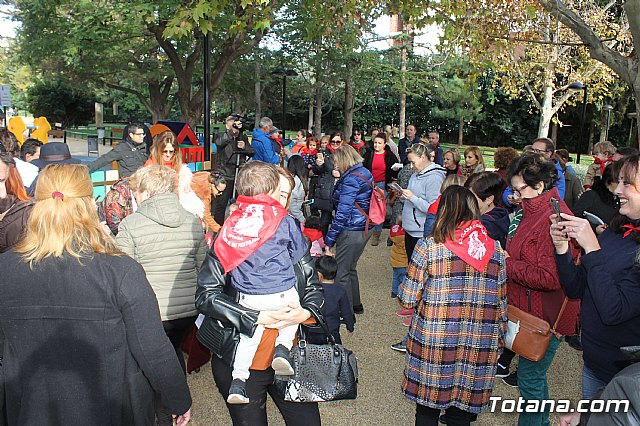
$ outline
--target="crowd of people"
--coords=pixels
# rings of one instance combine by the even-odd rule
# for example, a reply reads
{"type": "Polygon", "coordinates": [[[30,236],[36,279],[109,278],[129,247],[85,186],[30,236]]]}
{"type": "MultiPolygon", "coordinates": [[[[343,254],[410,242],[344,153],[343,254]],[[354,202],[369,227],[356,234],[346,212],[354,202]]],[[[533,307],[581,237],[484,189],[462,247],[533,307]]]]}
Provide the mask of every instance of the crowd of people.
{"type": "MultiPolygon", "coordinates": [[[[321,425],[318,402],[288,402],[273,381],[294,374],[290,352],[303,325],[308,343],[325,344],[324,323],[335,342],[341,343],[341,325],[351,334],[364,310],[358,263],[368,243],[379,247],[385,226],[389,228],[391,297],[398,300],[408,332],[392,349],[405,353],[401,392],[416,404],[415,425],[468,425],[488,409],[497,378],[518,389],[526,401],[550,400],[546,375],[563,340],[583,351],[582,394],[585,400],[612,393],[607,385],[624,383],[620,375],[638,375],[620,348],[640,345],[640,266],[640,157],[636,149],[603,142],[594,146],[594,161],[581,182],[566,150],[557,150],[549,138],[537,138],[520,153],[513,148],[499,148],[494,155],[495,170],[488,169],[480,147],[442,149],[437,131],[422,139],[414,125],[406,126],[406,136],[394,142],[391,132],[354,130],[349,138],[337,130],[317,140],[303,128],[288,147],[269,118],[262,117],[249,142],[237,117],[231,115],[215,140],[218,154],[212,171],[192,173],[183,162],[175,135],[168,130],[150,138],[147,126],[135,122],[126,127],[121,144],[86,167],[61,143],[26,140],[21,147],[10,132],[0,130],[0,260],[2,264],[0,310],[0,425],[84,424],[101,425],[185,425],[191,420],[191,399],[185,373],[211,361],[213,378],[234,424],[267,425],[266,398],[272,398],[287,425],[321,425]],[[536,361],[512,352],[506,338],[509,305],[547,322],[554,331],[542,358],[536,361]],[[90,174],[116,160],[122,176],[100,201],[94,199],[90,174]],[[372,223],[370,216],[378,189],[385,193],[387,216],[384,223],[372,223]]],[[[548,425],[549,411],[519,413],[518,425],[548,425]]],[[[577,422],[575,414],[562,420],[567,425],[577,422]]]]}

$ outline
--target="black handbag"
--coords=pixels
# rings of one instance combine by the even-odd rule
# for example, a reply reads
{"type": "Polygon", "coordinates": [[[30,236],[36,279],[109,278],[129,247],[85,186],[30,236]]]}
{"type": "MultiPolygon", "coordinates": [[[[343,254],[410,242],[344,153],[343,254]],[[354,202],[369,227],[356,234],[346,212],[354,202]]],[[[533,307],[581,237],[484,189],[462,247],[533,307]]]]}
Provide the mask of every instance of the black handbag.
{"type": "Polygon", "coordinates": [[[198,341],[208,349],[210,350],[212,354],[224,360],[229,360],[231,367],[235,359],[236,350],[240,339],[240,333],[236,328],[231,325],[225,325],[220,321],[211,317],[205,317],[196,334],[198,341]]]}
{"type": "Polygon", "coordinates": [[[322,319],[318,321],[328,339],[328,343],[320,345],[308,343],[302,325],[299,329],[299,343],[293,347],[290,353],[290,359],[294,372],[294,376],[276,376],[274,383],[279,394],[284,400],[294,402],[320,402],[350,399],[356,399],[358,377],[357,362],[355,354],[336,342],[331,334],[325,321],[322,319]]]}

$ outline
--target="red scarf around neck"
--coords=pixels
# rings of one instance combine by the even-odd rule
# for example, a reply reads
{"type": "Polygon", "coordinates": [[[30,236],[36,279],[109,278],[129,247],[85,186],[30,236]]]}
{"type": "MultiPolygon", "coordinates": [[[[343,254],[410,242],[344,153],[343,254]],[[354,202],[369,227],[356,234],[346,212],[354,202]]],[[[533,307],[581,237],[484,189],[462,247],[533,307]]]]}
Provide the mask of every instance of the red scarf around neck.
{"type": "Polygon", "coordinates": [[[495,244],[494,240],[490,238],[484,226],[477,220],[460,223],[455,232],[455,240],[447,238],[444,243],[446,247],[472,267],[480,272],[484,271],[492,256],[495,250],[495,244]]]}
{"type": "Polygon", "coordinates": [[[288,214],[281,204],[268,195],[260,194],[252,197],[238,196],[237,201],[238,209],[232,213],[224,223],[214,245],[214,250],[226,273],[237,267],[250,256],[270,238],[274,235],[283,218],[288,214]]]}
{"type": "Polygon", "coordinates": [[[613,161],[613,158],[612,157],[606,158],[608,159],[603,160],[596,156],[594,156],[594,163],[598,165],[599,165],[601,174],[603,174],[606,167],[609,164],[613,161]]]}

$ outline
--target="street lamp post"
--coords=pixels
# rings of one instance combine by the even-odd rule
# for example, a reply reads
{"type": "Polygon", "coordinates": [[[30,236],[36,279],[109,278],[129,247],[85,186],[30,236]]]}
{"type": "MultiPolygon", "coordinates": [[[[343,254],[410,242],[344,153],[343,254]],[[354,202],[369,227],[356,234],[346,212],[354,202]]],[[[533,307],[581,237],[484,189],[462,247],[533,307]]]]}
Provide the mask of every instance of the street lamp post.
{"type": "Polygon", "coordinates": [[[613,110],[613,106],[609,105],[604,105],[602,108],[607,111],[607,118],[605,134],[605,140],[608,141],[608,133],[610,126],[610,119],[611,111],[613,110]]]}
{"type": "Polygon", "coordinates": [[[588,90],[586,85],[579,81],[569,84],[568,88],[576,90],[584,90],[583,103],[583,107],[580,126],[579,136],[577,148],[577,164],[581,164],[580,163],[581,148],[583,144],[584,133],[584,129],[586,121],[587,101],[588,90]]]}
{"type": "Polygon", "coordinates": [[[282,81],[282,120],[281,124],[283,135],[282,133],[283,140],[286,136],[286,81],[287,77],[294,77],[298,75],[296,71],[292,69],[287,69],[281,65],[272,71],[272,75],[281,76],[283,80],[282,81]]]}

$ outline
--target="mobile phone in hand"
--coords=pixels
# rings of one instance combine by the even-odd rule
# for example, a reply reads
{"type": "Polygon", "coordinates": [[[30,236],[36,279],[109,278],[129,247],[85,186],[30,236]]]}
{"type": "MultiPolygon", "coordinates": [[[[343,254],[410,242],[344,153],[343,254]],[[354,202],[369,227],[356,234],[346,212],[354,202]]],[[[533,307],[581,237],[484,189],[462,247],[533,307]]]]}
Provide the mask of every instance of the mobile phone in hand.
{"type": "Polygon", "coordinates": [[[402,187],[396,183],[395,182],[391,182],[393,183],[388,184],[388,187],[392,190],[396,192],[401,193],[402,191],[402,187]]]}
{"type": "Polygon", "coordinates": [[[551,196],[550,201],[552,205],[553,211],[556,216],[556,223],[560,221],[561,220],[560,213],[561,212],[560,207],[559,201],[556,198],[552,197],[551,196]]]}

